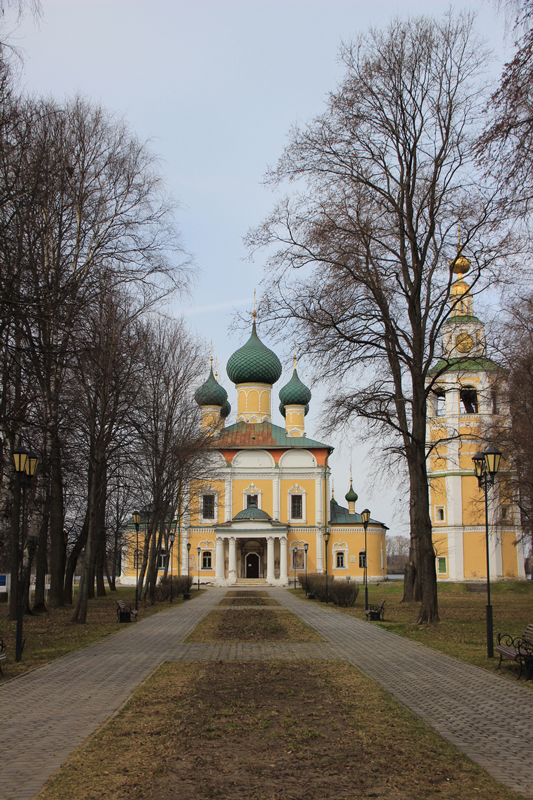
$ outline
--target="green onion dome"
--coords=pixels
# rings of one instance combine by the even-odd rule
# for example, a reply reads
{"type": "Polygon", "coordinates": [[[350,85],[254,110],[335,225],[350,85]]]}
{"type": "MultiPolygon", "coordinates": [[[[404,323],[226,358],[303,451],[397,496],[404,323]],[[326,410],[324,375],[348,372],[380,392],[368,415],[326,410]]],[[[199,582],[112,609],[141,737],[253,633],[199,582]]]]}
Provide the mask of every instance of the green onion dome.
{"type": "Polygon", "coordinates": [[[350,488],[346,495],[345,496],[346,501],[355,503],[358,499],[358,496],[353,489],[352,482],[351,480],[350,483],[350,488]]]}
{"type": "Polygon", "coordinates": [[[214,376],[212,368],[211,369],[208,378],[196,391],[194,397],[199,406],[218,406],[223,407],[228,397],[226,390],[218,383],[214,376]]]}
{"type": "Polygon", "coordinates": [[[245,509],[239,512],[233,517],[233,521],[244,520],[271,520],[272,518],[269,514],[261,509],[259,509],[255,503],[251,502],[249,506],[245,509]]]}
{"type": "Polygon", "coordinates": [[[263,383],[271,386],[280,378],[282,371],[282,366],[276,354],[262,343],[257,335],[255,321],[250,338],[245,345],[232,354],[227,364],[227,375],[234,384],[251,383],[263,383]]]}
{"type": "MultiPolygon", "coordinates": [[[[284,404],[280,402],[279,406],[279,410],[281,414],[284,418],[286,417],[286,413],[284,404]]],[[[304,412],[304,416],[308,415],[309,409],[309,404],[306,404],[304,412]]]]}
{"type": "Polygon", "coordinates": [[[306,387],[299,378],[295,366],[291,379],[286,385],[282,387],[279,393],[280,402],[284,405],[302,405],[307,406],[311,399],[311,392],[307,386],[306,387]]]}
{"type": "Polygon", "coordinates": [[[224,419],[228,417],[231,411],[231,406],[228,400],[225,400],[221,408],[221,410],[220,415],[222,419],[224,419]]]}

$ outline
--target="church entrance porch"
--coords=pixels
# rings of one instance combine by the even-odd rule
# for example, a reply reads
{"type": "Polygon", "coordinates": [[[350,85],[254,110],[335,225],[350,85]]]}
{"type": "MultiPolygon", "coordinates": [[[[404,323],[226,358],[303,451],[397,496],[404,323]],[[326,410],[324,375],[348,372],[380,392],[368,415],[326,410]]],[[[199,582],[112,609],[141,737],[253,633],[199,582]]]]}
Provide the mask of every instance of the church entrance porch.
{"type": "Polygon", "coordinates": [[[286,585],[288,581],[287,572],[287,536],[274,536],[270,535],[253,538],[248,535],[236,536],[228,533],[227,535],[217,535],[216,544],[216,572],[215,585],[223,586],[245,581],[265,580],[268,585],[286,585]]]}

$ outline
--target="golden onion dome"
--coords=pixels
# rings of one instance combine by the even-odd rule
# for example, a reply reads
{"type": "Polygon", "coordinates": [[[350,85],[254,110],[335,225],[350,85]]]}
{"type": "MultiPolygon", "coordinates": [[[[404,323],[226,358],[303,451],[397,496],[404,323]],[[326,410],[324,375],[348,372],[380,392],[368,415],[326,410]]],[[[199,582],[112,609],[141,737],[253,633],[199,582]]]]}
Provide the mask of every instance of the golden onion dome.
{"type": "Polygon", "coordinates": [[[471,262],[467,258],[462,255],[458,254],[456,258],[450,261],[450,266],[454,274],[461,276],[465,274],[470,271],[471,266],[471,262]]]}

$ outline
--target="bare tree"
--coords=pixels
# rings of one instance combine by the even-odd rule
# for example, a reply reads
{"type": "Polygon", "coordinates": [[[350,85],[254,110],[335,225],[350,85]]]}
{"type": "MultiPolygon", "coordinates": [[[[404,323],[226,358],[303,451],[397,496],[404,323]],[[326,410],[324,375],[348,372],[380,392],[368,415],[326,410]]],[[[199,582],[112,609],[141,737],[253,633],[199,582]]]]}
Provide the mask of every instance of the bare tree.
{"type": "Polygon", "coordinates": [[[270,184],[298,183],[295,192],[279,202],[265,223],[247,236],[250,248],[276,247],[269,259],[260,313],[279,331],[281,321],[294,327],[319,379],[338,385],[326,409],[333,429],[359,416],[368,424],[367,431],[406,465],[410,489],[411,573],[405,583],[405,600],[420,599],[419,622],[438,620],[436,577],[429,504],[426,459],[426,400],[438,375],[428,373],[438,353],[442,325],[450,313],[449,296],[453,275],[449,265],[457,254],[457,223],[462,222],[464,249],[473,263],[472,284],[480,288],[484,277],[494,274],[496,252],[506,252],[495,226],[495,197],[481,186],[474,168],[474,134],[479,130],[483,96],[478,81],[487,53],[474,34],[472,17],[447,14],[441,22],[423,18],[392,22],[387,31],[374,30],[341,51],[347,73],[339,89],[330,95],[326,111],[304,128],[293,128],[285,153],[268,177],[270,184]]]}

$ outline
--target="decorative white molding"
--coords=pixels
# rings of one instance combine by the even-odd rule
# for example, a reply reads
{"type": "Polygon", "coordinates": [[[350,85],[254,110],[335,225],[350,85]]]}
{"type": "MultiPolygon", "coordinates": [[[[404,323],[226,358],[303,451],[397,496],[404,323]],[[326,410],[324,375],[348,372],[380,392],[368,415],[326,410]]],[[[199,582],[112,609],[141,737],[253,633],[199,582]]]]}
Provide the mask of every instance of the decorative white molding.
{"type": "Polygon", "coordinates": [[[305,525],[307,517],[306,498],[306,491],[302,487],[296,484],[288,490],[287,497],[287,518],[290,524],[296,524],[305,525]],[[292,495],[302,495],[302,518],[292,518],[292,495]]]}

